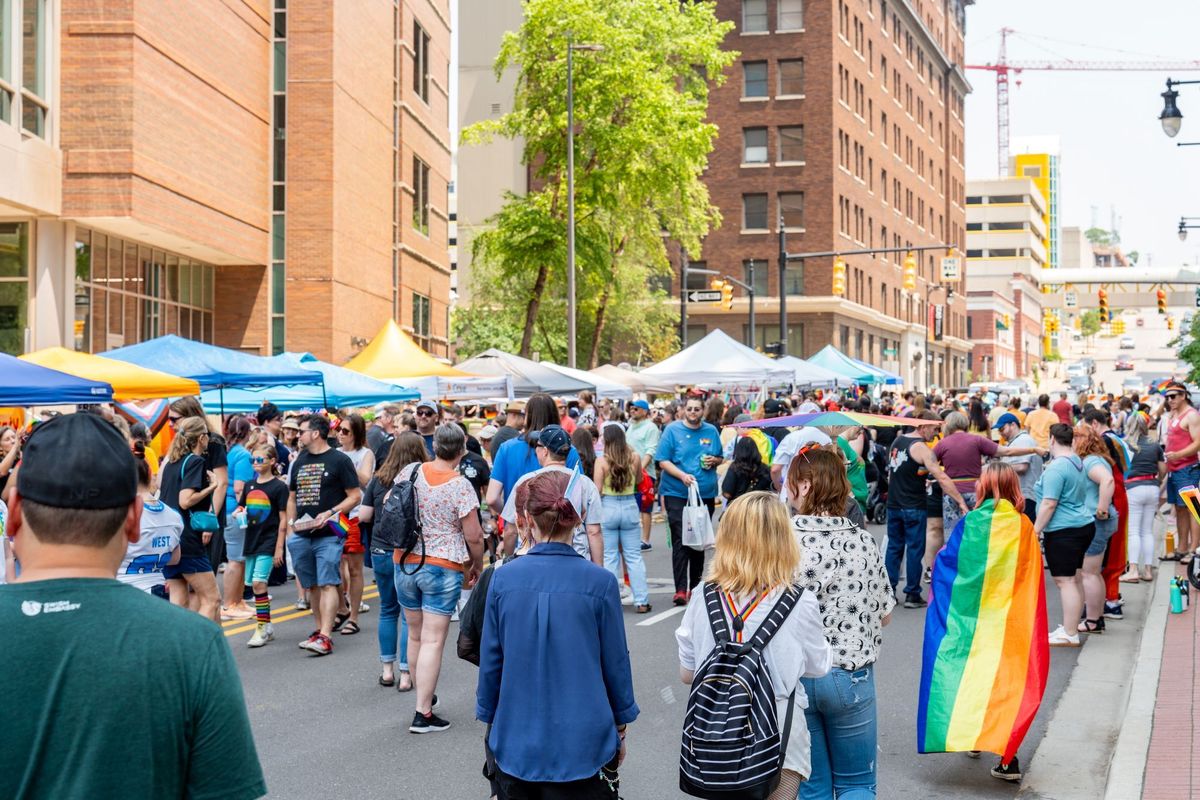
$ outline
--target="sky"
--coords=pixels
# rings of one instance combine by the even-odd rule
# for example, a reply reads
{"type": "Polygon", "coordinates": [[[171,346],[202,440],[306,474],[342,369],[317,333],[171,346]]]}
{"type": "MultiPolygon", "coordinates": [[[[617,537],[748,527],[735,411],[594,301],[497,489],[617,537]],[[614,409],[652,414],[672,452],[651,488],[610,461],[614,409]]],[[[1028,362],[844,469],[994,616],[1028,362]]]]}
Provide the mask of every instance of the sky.
{"type": "MultiPolygon", "coordinates": [[[[1010,115],[1011,137],[1055,135],[1061,139],[1061,225],[1110,228],[1114,210],[1124,250],[1139,250],[1143,265],[1166,267],[1200,263],[1200,230],[1193,231],[1187,242],[1180,242],[1176,231],[1180,216],[1200,216],[1200,147],[1176,147],[1177,142],[1200,142],[1200,85],[1178,87],[1183,126],[1176,140],[1166,137],[1158,120],[1166,78],[1200,80],[1200,71],[1038,71],[1010,78],[1010,115]]],[[[979,0],[967,10],[966,63],[985,64],[996,61],[1002,26],[1017,30],[1008,39],[1008,60],[1167,61],[1200,60],[1200,2],[1185,0],[979,0]]],[[[968,180],[997,175],[995,73],[969,69],[966,74],[974,90],[966,99],[966,164],[968,180]]]]}

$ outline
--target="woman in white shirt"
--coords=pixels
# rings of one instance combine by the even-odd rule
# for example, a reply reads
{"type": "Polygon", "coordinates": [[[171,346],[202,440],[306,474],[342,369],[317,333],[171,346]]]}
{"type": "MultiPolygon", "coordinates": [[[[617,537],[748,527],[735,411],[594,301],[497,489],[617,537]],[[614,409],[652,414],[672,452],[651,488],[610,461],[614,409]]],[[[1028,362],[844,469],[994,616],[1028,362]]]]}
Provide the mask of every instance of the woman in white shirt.
{"type": "Polygon", "coordinates": [[[843,456],[821,447],[800,451],[788,467],[787,488],[796,512],[791,525],[803,552],[798,581],[820,605],[825,636],[831,648],[833,665],[827,676],[801,681],[809,701],[805,716],[812,743],[812,775],[799,791],[802,800],[839,796],[876,797],[877,725],[873,668],[882,640],[881,628],[888,623],[895,600],[879,549],[871,535],[843,516],[851,490],[843,456]]]}
{"type": "MultiPolygon", "coordinates": [[[[742,622],[742,639],[748,641],[792,584],[801,561],[801,552],[789,528],[786,510],[773,493],[759,491],[746,494],[732,502],[722,517],[706,579],[728,600],[721,603],[730,618],[729,603],[735,606],[742,622]]],[[[797,711],[808,705],[801,679],[826,675],[830,666],[830,651],[823,632],[818,604],[814,595],[806,590],[763,650],[776,701],[779,726],[783,727],[792,693],[797,711]]],[[[682,681],[691,684],[695,670],[715,647],[715,638],[707,611],[704,591],[695,591],[676,631],[682,681]]],[[[795,713],[788,737],[780,783],[770,798],[796,798],[798,785],[810,775],[810,747],[806,727],[799,713],[795,713]]]]}

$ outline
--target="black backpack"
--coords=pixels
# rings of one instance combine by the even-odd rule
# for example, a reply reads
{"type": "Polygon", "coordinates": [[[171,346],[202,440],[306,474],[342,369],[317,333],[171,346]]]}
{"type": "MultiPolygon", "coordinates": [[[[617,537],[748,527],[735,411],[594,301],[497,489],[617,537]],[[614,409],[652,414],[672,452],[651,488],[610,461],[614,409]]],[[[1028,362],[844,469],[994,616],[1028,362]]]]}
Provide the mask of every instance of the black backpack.
{"type": "MultiPolygon", "coordinates": [[[[695,671],[684,719],[680,764],[680,790],[691,796],[705,798],[738,798],[742,800],[761,800],[769,797],[779,783],[793,717],[795,693],[789,698],[786,718],[781,732],[770,672],[764,659],[764,649],[803,594],[803,587],[791,586],[781,597],[748,642],[733,642],[720,595],[715,585],[707,582],[703,589],[708,616],[717,645],[695,671]]],[[[733,630],[741,632],[743,620],[734,613],[733,630]]]]}
{"type": "Polygon", "coordinates": [[[403,550],[401,561],[395,568],[404,574],[414,574],[422,568],[426,558],[417,492],[415,483],[420,467],[419,463],[414,466],[408,478],[395,484],[386,494],[380,516],[374,523],[377,534],[381,540],[392,542],[397,549],[403,550]],[[408,556],[416,549],[419,543],[421,547],[420,560],[415,569],[410,572],[405,569],[405,563],[408,556]]]}

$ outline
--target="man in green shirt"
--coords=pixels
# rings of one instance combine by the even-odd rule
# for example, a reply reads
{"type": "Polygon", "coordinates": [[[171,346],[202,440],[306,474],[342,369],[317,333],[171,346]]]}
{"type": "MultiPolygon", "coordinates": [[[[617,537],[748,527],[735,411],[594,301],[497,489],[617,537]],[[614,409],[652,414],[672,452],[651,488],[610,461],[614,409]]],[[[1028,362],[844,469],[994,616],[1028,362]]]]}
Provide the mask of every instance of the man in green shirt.
{"type": "MultiPolygon", "coordinates": [[[[650,417],[650,406],[646,400],[637,400],[630,403],[629,410],[631,420],[626,435],[628,444],[639,455],[642,468],[648,472],[651,478],[655,477],[655,454],[661,434],[657,425],[650,417]]],[[[642,536],[641,550],[645,551],[653,548],[650,541],[651,529],[651,509],[641,512],[642,536]]]]}
{"type": "Polygon", "coordinates": [[[0,649],[0,690],[4,743],[0,750],[0,798],[192,798],[250,800],[266,793],[235,664],[220,628],[209,620],[114,579],[129,542],[139,541],[142,499],[138,496],[135,463],[128,444],[110,423],[95,415],[80,413],[55,418],[38,426],[27,441],[12,497],[8,529],[22,573],[15,583],[0,585],[0,628],[15,646],[0,649]]]}

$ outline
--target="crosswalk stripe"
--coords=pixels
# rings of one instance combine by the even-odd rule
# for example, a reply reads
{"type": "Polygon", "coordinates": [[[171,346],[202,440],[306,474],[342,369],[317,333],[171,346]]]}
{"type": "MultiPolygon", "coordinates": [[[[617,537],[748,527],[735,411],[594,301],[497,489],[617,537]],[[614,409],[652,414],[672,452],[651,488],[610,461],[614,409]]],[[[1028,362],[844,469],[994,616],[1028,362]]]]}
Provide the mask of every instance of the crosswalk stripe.
{"type": "MultiPolygon", "coordinates": [[[[311,610],[305,610],[295,611],[296,606],[292,604],[278,609],[272,608],[272,624],[283,622],[311,615],[311,610]]],[[[227,620],[222,622],[227,637],[240,633],[254,630],[257,624],[252,617],[250,620],[227,620]]],[[[363,599],[366,600],[378,598],[378,587],[372,587],[363,593],[363,599]]]]}
{"type": "Polygon", "coordinates": [[[683,612],[686,607],[678,606],[654,615],[644,620],[637,623],[637,626],[647,626],[655,624],[683,612]]]}

